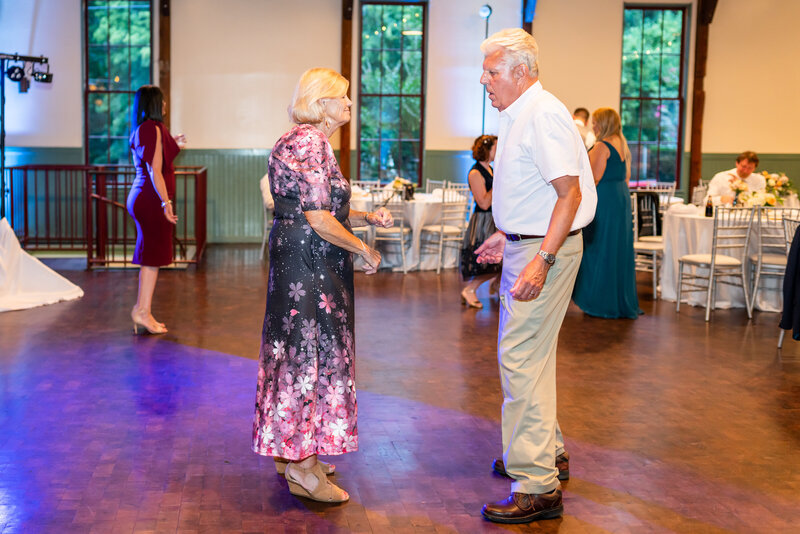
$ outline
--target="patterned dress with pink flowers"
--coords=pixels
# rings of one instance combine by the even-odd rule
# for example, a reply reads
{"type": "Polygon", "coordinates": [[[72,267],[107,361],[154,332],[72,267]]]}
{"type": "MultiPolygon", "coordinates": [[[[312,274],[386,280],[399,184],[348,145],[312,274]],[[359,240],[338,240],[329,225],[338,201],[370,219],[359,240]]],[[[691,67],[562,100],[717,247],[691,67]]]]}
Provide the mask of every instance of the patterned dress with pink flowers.
{"type": "Polygon", "coordinates": [[[297,125],[277,142],[270,155],[268,165],[271,192],[275,202],[274,224],[269,237],[269,273],[266,312],[263,326],[253,436],[253,450],[259,454],[297,460],[313,454],[334,455],[357,450],[357,412],[354,359],[353,262],[351,253],[321,238],[310,226],[303,211],[327,210],[348,230],[350,186],[341,173],[327,138],[322,132],[310,125],[297,125]]]}

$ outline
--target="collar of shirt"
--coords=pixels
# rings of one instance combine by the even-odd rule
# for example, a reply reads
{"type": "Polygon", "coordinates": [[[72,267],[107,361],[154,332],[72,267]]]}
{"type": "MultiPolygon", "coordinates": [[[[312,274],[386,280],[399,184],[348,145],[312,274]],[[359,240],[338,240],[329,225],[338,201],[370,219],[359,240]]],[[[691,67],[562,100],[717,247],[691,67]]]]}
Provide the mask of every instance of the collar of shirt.
{"type": "Polygon", "coordinates": [[[535,98],[536,95],[540,94],[543,90],[542,84],[538,80],[528,88],[512,103],[504,110],[500,114],[501,117],[507,117],[512,121],[518,117],[525,108],[528,102],[535,98]]]}

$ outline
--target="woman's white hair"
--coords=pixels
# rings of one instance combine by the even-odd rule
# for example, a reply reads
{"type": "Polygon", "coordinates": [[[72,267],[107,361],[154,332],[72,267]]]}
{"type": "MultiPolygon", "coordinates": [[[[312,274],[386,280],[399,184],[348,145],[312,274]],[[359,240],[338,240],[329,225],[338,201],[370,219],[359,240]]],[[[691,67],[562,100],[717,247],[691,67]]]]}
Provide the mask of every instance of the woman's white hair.
{"type": "Polygon", "coordinates": [[[346,95],[350,83],[345,78],[335,71],[327,68],[314,68],[306,71],[301,77],[296,87],[289,110],[290,119],[297,124],[319,124],[325,117],[325,109],[324,104],[321,100],[327,98],[339,98],[346,95]]]}
{"type": "Polygon", "coordinates": [[[503,65],[510,69],[520,64],[526,65],[531,76],[538,77],[539,70],[538,63],[538,44],[532,35],[520,28],[508,28],[495,33],[483,41],[480,48],[485,57],[503,49],[503,65]]]}

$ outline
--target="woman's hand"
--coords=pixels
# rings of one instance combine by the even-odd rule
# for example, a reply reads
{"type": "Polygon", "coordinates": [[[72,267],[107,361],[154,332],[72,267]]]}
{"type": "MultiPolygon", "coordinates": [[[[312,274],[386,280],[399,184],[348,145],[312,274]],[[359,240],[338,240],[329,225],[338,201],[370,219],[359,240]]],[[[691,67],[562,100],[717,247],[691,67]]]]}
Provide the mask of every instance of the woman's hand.
{"type": "Polygon", "coordinates": [[[163,210],[164,215],[169,222],[173,224],[177,224],[178,218],[173,212],[172,203],[173,202],[169,201],[165,203],[163,210]]]}
{"type": "Polygon", "coordinates": [[[375,274],[380,266],[381,260],[381,254],[376,250],[372,248],[366,246],[360,256],[364,259],[366,265],[364,269],[365,274],[375,274]]]}
{"type": "Polygon", "coordinates": [[[365,218],[368,223],[372,225],[377,226],[384,228],[389,228],[393,226],[393,219],[391,214],[389,210],[385,207],[381,207],[374,212],[367,214],[365,218]]]}
{"type": "Polygon", "coordinates": [[[502,232],[497,231],[484,241],[474,252],[478,256],[476,260],[477,262],[482,264],[487,263],[500,263],[502,260],[506,240],[505,236],[502,232]]]}
{"type": "Polygon", "coordinates": [[[185,148],[187,144],[186,136],[183,133],[173,136],[173,138],[179,147],[181,149],[185,148]]]}

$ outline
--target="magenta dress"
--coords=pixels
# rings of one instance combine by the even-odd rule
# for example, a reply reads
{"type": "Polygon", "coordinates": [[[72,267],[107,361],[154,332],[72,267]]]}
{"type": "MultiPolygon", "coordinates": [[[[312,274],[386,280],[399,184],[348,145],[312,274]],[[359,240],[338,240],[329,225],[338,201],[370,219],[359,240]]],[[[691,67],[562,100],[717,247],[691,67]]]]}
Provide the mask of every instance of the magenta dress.
{"type": "Polygon", "coordinates": [[[131,136],[130,147],[136,174],[132,187],[127,199],[127,208],[136,223],[137,237],[132,263],[144,266],[162,267],[171,264],[173,260],[173,235],[175,226],[166,219],[159,197],[154,187],[147,169],[147,163],[152,165],[157,139],[157,128],[161,130],[161,138],[163,150],[162,159],[162,172],[169,198],[174,200],[175,192],[175,176],[173,162],[180,149],[162,122],[147,120],[141,124],[131,136]]]}
{"type": "Polygon", "coordinates": [[[358,450],[355,378],[353,262],[351,253],[321,238],[310,226],[303,211],[327,210],[349,231],[350,187],[342,175],[327,137],[319,130],[307,124],[294,127],[277,142],[270,155],[268,164],[271,192],[275,202],[274,224],[269,237],[269,273],[266,310],[262,332],[252,448],[258,454],[298,460],[314,454],[335,455],[358,450]]]}

